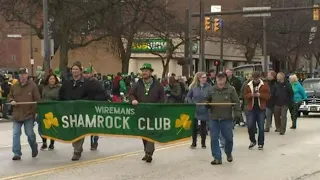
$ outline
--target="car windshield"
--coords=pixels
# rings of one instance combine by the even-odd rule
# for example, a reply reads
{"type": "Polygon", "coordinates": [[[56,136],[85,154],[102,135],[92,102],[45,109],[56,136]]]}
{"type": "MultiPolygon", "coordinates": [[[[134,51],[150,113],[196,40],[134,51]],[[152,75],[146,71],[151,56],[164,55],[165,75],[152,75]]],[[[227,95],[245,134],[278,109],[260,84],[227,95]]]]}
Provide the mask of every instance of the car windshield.
{"type": "Polygon", "coordinates": [[[313,91],[315,90],[316,91],[320,91],[320,81],[305,81],[304,83],[303,81],[303,87],[306,89],[304,90],[313,91]]]}

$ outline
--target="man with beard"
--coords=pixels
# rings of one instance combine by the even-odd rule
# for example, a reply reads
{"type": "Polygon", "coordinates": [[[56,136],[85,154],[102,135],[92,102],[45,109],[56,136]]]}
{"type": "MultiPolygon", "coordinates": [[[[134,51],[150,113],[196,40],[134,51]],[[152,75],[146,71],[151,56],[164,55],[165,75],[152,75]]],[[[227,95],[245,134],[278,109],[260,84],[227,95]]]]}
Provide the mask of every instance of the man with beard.
{"type": "MultiPolygon", "coordinates": [[[[136,106],[139,102],[144,103],[164,103],[165,101],[165,96],[164,89],[160,82],[155,78],[152,75],[153,69],[151,64],[147,63],[145,63],[140,69],[142,72],[142,78],[137,81],[132,87],[129,93],[129,99],[132,104],[132,105],[136,106]]],[[[152,156],[154,152],[155,148],[154,143],[146,140],[143,140],[145,155],[142,159],[142,160],[148,162],[146,163],[151,163],[152,161],[152,156]]]]}

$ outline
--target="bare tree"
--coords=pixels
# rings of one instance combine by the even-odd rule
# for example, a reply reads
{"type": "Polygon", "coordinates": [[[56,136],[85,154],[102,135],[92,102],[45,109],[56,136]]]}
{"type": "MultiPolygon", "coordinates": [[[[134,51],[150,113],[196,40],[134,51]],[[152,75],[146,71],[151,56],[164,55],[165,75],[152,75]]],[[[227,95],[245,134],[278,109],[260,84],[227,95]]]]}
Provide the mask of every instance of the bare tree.
{"type": "Polygon", "coordinates": [[[142,34],[147,34],[151,35],[150,32],[151,29],[149,25],[152,24],[155,17],[160,14],[164,14],[167,5],[164,0],[123,0],[122,3],[121,8],[119,13],[110,13],[113,15],[108,18],[117,18],[117,15],[121,17],[119,21],[109,25],[109,29],[113,37],[113,41],[117,48],[122,62],[122,73],[128,73],[129,63],[132,51],[132,45],[135,38],[139,38],[142,34]]]}
{"type": "MultiPolygon", "coordinates": [[[[49,3],[49,24],[51,33],[51,37],[55,40],[55,50],[60,49],[60,68],[62,72],[66,72],[68,63],[68,54],[69,50],[87,46],[93,42],[98,41],[110,35],[106,30],[106,25],[107,23],[111,24],[118,19],[108,19],[110,12],[114,12],[116,8],[119,8],[120,6],[117,0],[85,0],[81,1],[67,0],[51,0],[49,3]]],[[[43,40],[43,29],[44,25],[42,20],[42,1],[34,0],[0,0],[0,13],[7,21],[12,23],[19,22],[23,23],[31,27],[39,38],[43,40]]]]}
{"type": "MultiPolygon", "coordinates": [[[[276,55],[285,56],[285,59],[289,62],[290,66],[290,70],[296,70],[297,66],[298,66],[300,57],[304,56],[309,59],[311,59],[310,56],[311,51],[309,51],[310,46],[309,43],[310,30],[312,26],[312,11],[296,11],[294,12],[289,12],[273,13],[273,18],[269,21],[268,36],[268,48],[269,52],[276,55]]],[[[287,0],[285,6],[307,6],[309,3],[296,0],[287,0]]]]}
{"type": "MultiPolygon", "coordinates": [[[[158,12],[159,14],[152,17],[152,21],[147,23],[148,26],[151,27],[151,32],[150,34],[154,37],[160,38],[166,41],[166,52],[164,53],[154,52],[152,51],[151,53],[158,56],[161,60],[163,68],[162,77],[164,77],[168,74],[169,70],[169,64],[171,60],[177,58],[175,55],[176,55],[178,49],[182,47],[185,43],[185,34],[186,24],[185,22],[180,20],[177,15],[173,12],[167,10],[165,11],[160,11],[158,12]]],[[[180,58],[177,59],[181,59],[181,56],[180,58]]]]}
{"type": "Polygon", "coordinates": [[[228,41],[233,44],[244,52],[244,55],[248,63],[251,63],[256,53],[256,50],[260,43],[261,43],[263,35],[262,26],[262,20],[259,18],[246,18],[238,19],[238,18],[235,20],[227,21],[224,27],[228,36],[227,41],[228,41]]]}

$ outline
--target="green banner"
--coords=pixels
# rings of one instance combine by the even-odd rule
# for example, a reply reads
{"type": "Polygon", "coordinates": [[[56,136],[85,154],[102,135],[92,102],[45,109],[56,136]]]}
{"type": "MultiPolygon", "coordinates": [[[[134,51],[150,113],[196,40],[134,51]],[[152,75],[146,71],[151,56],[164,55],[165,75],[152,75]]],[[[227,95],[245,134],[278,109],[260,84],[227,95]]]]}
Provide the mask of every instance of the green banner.
{"type": "Polygon", "coordinates": [[[183,140],[191,136],[192,122],[194,116],[195,106],[186,104],[141,104],[134,106],[130,104],[120,103],[111,103],[92,101],[55,101],[53,102],[44,102],[38,104],[40,130],[43,137],[66,142],[73,142],[90,135],[109,135],[142,138],[157,143],[163,144],[172,143],[183,140]]]}

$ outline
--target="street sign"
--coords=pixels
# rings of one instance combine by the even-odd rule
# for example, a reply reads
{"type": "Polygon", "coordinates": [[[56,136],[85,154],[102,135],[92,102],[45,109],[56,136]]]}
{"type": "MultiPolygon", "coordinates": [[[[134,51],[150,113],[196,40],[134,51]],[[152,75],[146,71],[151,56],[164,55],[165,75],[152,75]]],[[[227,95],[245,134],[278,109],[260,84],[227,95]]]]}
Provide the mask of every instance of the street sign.
{"type": "Polygon", "coordinates": [[[309,39],[309,44],[313,44],[312,43],[315,37],[317,31],[317,27],[315,26],[313,27],[311,27],[311,29],[309,39]]]}
{"type": "Polygon", "coordinates": [[[221,9],[221,5],[212,5],[211,8],[211,12],[221,12],[222,8],[221,9]]]}
{"type": "MultiPolygon", "coordinates": [[[[272,8],[270,7],[243,7],[243,11],[249,11],[264,10],[268,10],[272,8]]],[[[246,14],[242,16],[244,17],[270,17],[271,15],[271,13],[260,13],[258,14],[246,14]]]]}
{"type": "Polygon", "coordinates": [[[199,42],[197,41],[193,41],[192,46],[192,53],[195,54],[199,53],[199,42]]]}

